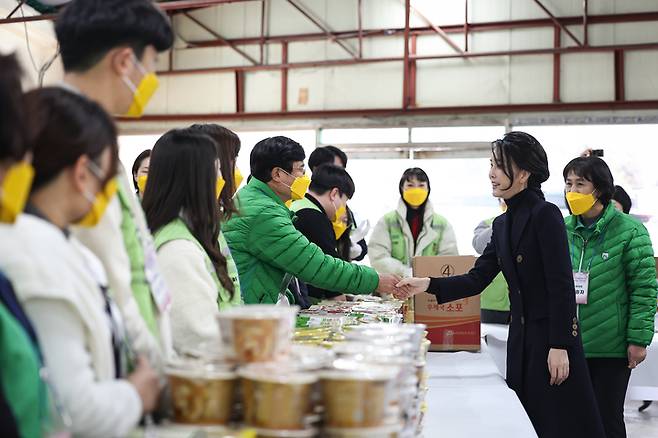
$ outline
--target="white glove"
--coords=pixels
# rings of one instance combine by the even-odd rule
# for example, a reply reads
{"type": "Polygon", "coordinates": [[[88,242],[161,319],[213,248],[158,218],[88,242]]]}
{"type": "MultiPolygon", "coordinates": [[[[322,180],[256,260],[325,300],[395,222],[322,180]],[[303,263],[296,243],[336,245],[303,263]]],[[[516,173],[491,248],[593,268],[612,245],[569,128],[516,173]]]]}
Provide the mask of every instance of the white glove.
{"type": "Polygon", "coordinates": [[[350,234],[350,239],[353,244],[357,243],[364,239],[368,233],[370,229],[370,224],[368,220],[365,220],[358,223],[356,229],[353,229],[350,234]]]}
{"type": "Polygon", "coordinates": [[[363,250],[361,246],[356,243],[352,243],[349,254],[350,258],[350,260],[353,260],[357,258],[362,254],[363,250]]]}

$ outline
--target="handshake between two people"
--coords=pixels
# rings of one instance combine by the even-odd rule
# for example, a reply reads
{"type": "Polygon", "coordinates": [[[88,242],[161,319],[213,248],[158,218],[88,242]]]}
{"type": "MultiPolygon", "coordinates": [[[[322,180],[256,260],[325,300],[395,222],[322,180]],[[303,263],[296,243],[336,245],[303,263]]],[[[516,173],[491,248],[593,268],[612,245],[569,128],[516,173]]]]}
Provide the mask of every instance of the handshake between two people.
{"type": "Polygon", "coordinates": [[[396,299],[405,300],[428,290],[430,283],[430,278],[417,278],[411,277],[407,278],[403,278],[397,275],[391,274],[379,274],[379,283],[376,292],[383,294],[393,295],[396,299]]]}

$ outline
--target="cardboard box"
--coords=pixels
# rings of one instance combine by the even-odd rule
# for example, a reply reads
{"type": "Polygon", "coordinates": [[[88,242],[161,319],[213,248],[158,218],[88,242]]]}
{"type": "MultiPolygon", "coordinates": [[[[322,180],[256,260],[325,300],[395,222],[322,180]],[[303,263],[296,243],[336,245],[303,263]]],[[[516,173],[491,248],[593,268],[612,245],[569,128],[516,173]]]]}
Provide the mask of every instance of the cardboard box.
{"type": "MultiPolygon", "coordinates": [[[[480,295],[440,305],[433,294],[420,294],[415,296],[413,305],[415,322],[427,325],[428,338],[431,342],[430,351],[479,351],[481,346],[480,325],[480,295]]],[[[412,264],[414,277],[446,277],[463,274],[469,271],[474,265],[476,258],[472,256],[438,256],[434,257],[414,257],[412,264]]]]}

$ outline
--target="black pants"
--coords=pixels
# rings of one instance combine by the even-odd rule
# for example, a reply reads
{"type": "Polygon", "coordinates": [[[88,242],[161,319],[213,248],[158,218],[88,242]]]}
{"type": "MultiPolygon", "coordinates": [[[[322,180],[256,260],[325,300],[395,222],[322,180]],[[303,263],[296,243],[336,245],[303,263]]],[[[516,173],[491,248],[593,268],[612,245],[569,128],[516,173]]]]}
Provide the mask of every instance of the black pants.
{"type": "Polygon", "coordinates": [[[502,324],[509,325],[510,317],[510,311],[501,311],[485,309],[481,309],[481,323],[489,323],[502,324]]]}
{"type": "Polygon", "coordinates": [[[607,438],[626,438],[626,432],[624,420],[624,402],[631,372],[628,368],[628,360],[624,358],[597,358],[595,359],[587,359],[590,376],[605,430],[607,438]]]}

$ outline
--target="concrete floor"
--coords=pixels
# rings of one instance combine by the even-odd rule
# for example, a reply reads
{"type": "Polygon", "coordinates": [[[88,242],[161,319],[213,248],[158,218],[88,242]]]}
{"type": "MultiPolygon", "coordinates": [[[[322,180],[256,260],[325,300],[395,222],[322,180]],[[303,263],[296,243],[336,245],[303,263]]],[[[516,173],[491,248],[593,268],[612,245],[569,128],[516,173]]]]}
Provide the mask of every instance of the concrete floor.
{"type": "Polygon", "coordinates": [[[658,437],[658,401],[656,401],[646,410],[642,413],[638,412],[638,408],[642,403],[639,401],[627,401],[625,405],[625,420],[627,432],[627,436],[630,438],[653,438],[658,437]]]}

